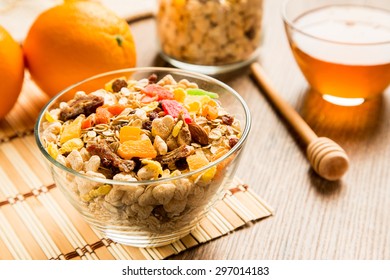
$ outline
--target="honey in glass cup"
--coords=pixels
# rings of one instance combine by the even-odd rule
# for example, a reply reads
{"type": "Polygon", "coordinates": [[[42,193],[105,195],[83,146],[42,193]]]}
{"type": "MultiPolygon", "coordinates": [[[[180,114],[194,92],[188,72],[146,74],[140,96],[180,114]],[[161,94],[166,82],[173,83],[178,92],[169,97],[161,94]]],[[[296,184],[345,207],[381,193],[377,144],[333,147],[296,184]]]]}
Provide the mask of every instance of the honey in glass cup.
{"type": "Polygon", "coordinates": [[[312,1],[304,0],[288,0],[284,3],[283,14],[286,31],[293,54],[303,74],[313,89],[321,93],[324,99],[332,103],[347,106],[359,105],[366,100],[379,95],[387,88],[390,82],[390,1],[378,0],[316,0],[312,1]]]}

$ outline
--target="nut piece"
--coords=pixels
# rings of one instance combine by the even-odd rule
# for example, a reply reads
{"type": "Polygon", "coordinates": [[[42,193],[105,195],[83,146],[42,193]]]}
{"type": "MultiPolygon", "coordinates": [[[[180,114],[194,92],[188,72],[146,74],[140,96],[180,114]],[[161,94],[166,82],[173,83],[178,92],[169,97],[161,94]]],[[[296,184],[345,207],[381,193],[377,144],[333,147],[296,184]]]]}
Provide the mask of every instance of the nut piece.
{"type": "Polygon", "coordinates": [[[193,122],[188,124],[188,127],[191,134],[192,140],[202,145],[207,145],[209,140],[207,132],[199,125],[193,122]]]}

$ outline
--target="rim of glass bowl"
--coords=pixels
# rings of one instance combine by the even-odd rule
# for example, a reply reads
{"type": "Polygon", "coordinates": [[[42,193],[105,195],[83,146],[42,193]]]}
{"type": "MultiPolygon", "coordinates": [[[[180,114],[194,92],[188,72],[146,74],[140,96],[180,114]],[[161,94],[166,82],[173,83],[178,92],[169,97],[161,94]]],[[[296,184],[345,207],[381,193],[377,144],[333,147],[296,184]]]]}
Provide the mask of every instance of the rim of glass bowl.
{"type": "Polygon", "coordinates": [[[246,140],[251,127],[251,114],[248,106],[244,100],[234,89],[222,82],[216,79],[203,74],[174,68],[162,67],[137,67],[135,68],[127,68],[106,72],[87,78],[66,88],[50,99],[40,112],[34,128],[35,139],[41,153],[53,164],[57,167],[75,176],[81,177],[81,178],[105,184],[116,184],[132,186],[136,186],[154,184],[172,181],[188,177],[195,174],[200,173],[214,166],[215,166],[229,157],[241,148],[246,140]],[[236,145],[220,158],[199,169],[176,176],[173,177],[161,178],[155,180],[133,181],[131,182],[108,179],[104,179],[85,175],[63,165],[51,157],[43,145],[40,138],[40,127],[46,111],[58,97],[72,89],[83,84],[91,80],[109,75],[120,74],[124,72],[132,72],[136,73],[147,72],[164,72],[167,74],[176,74],[200,79],[210,83],[213,83],[225,89],[238,100],[244,111],[246,124],[242,133],[242,135],[236,145]]]}
{"type": "MultiPolygon", "coordinates": [[[[291,19],[287,14],[287,6],[292,2],[297,1],[295,0],[283,0],[281,12],[283,21],[291,28],[296,31],[306,36],[322,41],[335,44],[341,45],[362,46],[378,45],[385,44],[389,44],[390,42],[390,38],[389,40],[374,42],[364,43],[362,42],[358,43],[344,42],[333,40],[323,38],[319,36],[316,36],[304,31],[300,28],[295,25],[294,20],[296,19],[291,19]]],[[[342,3],[338,4],[326,4],[325,2],[325,4],[316,8],[311,9],[301,13],[300,15],[302,15],[310,11],[317,10],[324,7],[337,6],[347,5],[342,3]]],[[[366,4],[368,5],[359,4],[358,6],[373,8],[375,9],[379,9],[379,8],[366,4]]],[[[383,10],[389,13],[390,13],[390,10],[384,9],[386,8],[380,8],[383,10]]]]}

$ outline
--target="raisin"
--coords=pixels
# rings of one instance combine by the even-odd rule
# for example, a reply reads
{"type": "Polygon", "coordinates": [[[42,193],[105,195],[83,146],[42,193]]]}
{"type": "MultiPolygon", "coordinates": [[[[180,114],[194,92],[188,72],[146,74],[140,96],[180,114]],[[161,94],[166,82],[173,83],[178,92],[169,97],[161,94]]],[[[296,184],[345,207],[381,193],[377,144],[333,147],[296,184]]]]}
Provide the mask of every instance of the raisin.
{"type": "Polygon", "coordinates": [[[156,74],[153,74],[149,76],[148,81],[149,79],[149,84],[153,84],[157,82],[158,78],[156,74]]]}
{"type": "Polygon", "coordinates": [[[238,138],[230,138],[229,141],[229,146],[232,148],[237,144],[238,140],[238,138]]]}
{"type": "Polygon", "coordinates": [[[233,117],[229,115],[223,115],[221,118],[223,123],[230,126],[231,125],[232,125],[234,121],[234,117],[233,117]]]}
{"type": "Polygon", "coordinates": [[[153,209],[152,214],[160,221],[165,222],[163,221],[168,221],[168,218],[167,213],[164,208],[163,205],[158,205],[153,209]]]}
{"type": "Polygon", "coordinates": [[[151,131],[152,127],[152,121],[148,120],[147,120],[143,122],[142,125],[142,129],[148,130],[151,131]]]}
{"type": "Polygon", "coordinates": [[[127,87],[128,85],[126,81],[121,79],[116,79],[112,84],[112,88],[113,92],[119,92],[123,87],[127,87]]]}
{"type": "Polygon", "coordinates": [[[159,117],[157,112],[153,111],[151,112],[150,112],[148,116],[150,121],[152,121],[157,118],[159,117]]]}
{"type": "Polygon", "coordinates": [[[178,159],[175,163],[176,168],[181,171],[188,169],[188,164],[186,158],[182,158],[178,159]]]}

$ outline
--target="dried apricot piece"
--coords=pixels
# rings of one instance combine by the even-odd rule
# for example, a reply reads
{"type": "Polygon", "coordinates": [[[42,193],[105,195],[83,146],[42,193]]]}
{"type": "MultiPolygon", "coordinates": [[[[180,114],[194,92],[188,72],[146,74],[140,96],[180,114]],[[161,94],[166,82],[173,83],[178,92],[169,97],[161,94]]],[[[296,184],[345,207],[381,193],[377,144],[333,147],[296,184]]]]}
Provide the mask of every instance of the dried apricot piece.
{"type": "Polygon", "coordinates": [[[154,158],[158,155],[152,144],[150,140],[151,139],[143,139],[141,140],[129,140],[122,143],[120,145],[117,152],[119,156],[125,159],[130,159],[134,157],[143,158],[154,158]]]}
{"type": "Polygon", "coordinates": [[[138,127],[128,126],[124,126],[122,127],[121,127],[119,135],[120,142],[122,143],[129,140],[140,140],[141,136],[141,129],[138,127]]]}
{"type": "Polygon", "coordinates": [[[108,124],[110,120],[111,116],[111,114],[108,110],[108,109],[103,107],[99,107],[96,109],[96,113],[95,120],[96,124],[108,124]]]}
{"type": "MultiPolygon", "coordinates": [[[[202,151],[198,150],[194,155],[191,155],[187,157],[187,161],[190,171],[194,171],[201,168],[201,167],[205,166],[210,163],[209,161],[202,151]]],[[[216,172],[216,166],[213,166],[205,171],[202,175],[202,179],[206,182],[210,182],[214,177],[216,172]]]]}
{"type": "Polygon", "coordinates": [[[202,115],[208,119],[209,120],[216,120],[214,119],[218,118],[218,109],[215,107],[208,104],[204,104],[202,108],[202,115]]]}

